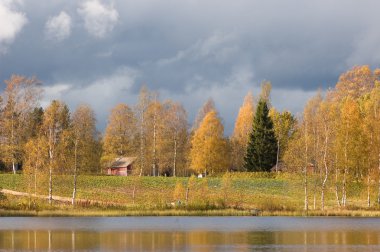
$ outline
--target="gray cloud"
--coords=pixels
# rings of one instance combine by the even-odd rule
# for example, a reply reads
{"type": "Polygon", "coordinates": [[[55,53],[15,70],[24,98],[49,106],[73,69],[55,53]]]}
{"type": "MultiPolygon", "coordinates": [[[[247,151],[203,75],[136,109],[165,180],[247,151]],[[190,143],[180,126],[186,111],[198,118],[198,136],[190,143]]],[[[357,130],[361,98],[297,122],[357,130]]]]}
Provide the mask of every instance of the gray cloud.
{"type": "Polygon", "coordinates": [[[84,24],[86,29],[88,33],[97,38],[101,38],[105,37],[108,33],[112,31],[118,19],[118,12],[111,6],[107,6],[103,4],[98,0],[89,0],[82,3],[80,8],[78,8],[78,12],[84,20],[84,24]]]}
{"type": "Polygon", "coordinates": [[[72,26],[71,18],[66,12],[62,11],[57,16],[51,17],[50,17],[46,23],[45,28],[45,33],[47,38],[53,40],[57,41],[59,42],[64,40],[70,36],[71,32],[71,24],[72,26]]]}
{"type": "MultiPolygon", "coordinates": [[[[161,97],[175,99],[184,103],[192,120],[196,112],[208,97],[213,97],[225,123],[227,132],[231,132],[238,109],[246,92],[251,89],[257,95],[261,80],[270,80],[273,85],[272,103],[280,109],[288,108],[295,112],[300,111],[308,98],[319,88],[325,89],[334,85],[341,73],[357,64],[369,64],[374,68],[380,65],[380,38],[377,27],[380,19],[376,12],[380,6],[380,2],[347,0],[331,1],[301,1],[295,0],[277,1],[241,0],[231,1],[209,0],[200,2],[195,0],[173,1],[169,0],[111,1],[91,0],[82,2],[61,0],[45,2],[43,9],[33,1],[26,1],[21,4],[9,4],[14,1],[7,0],[0,7],[23,20],[12,28],[12,32],[1,40],[2,24],[0,28],[0,45],[6,45],[7,51],[0,55],[0,79],[7,79],[12,72],[27,75],[36,74],[44,83],[47,88],[44,103],[53,98],[64,99],[73,107],[83,100],[93,105],[98,115],[99,126],[103,127],[110,108],[118,102],[124,101],[131,104],[135,101],[141,84],[146,83],[150,88],[159,90],[161,97]],[[46,21],[58,14],[66,13],[71,19],[70,31],[57,36],[63,38],[60,43],[46,39],[46,21]]],[[[65,31],[63,24],[52,31],[65,31]]]]}

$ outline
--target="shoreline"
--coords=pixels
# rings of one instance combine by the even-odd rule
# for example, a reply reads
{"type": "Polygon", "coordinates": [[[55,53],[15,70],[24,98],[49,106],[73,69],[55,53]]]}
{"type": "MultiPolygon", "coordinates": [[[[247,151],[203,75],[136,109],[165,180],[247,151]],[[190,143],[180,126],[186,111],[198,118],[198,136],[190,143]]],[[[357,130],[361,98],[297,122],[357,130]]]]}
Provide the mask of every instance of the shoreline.
{"type": "Polygon", "coordinates": [[[321,211],[309,211],[307,215],[304,211],[263,211],[258,214],[254,214],[249,210],[224,209],[214,210],[184,210],[178,209],[156,210],[88,210],[84,209],[68,210],[43,210],[39,211],[29,210],[8,210],[0,209],[0,217],[138,217],[180,216],[194,216],[205,217],[230,216],[273,217],[371,217],[375,218],[380,217],[380,211],[343,210],[321,211]]]}

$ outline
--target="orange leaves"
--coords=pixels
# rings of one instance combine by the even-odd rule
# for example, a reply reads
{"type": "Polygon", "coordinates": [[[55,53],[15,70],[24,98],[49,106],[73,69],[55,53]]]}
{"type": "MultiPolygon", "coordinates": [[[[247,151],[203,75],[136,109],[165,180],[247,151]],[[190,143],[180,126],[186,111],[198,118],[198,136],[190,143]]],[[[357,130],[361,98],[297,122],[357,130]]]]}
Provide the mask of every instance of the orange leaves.
{"type": "Polygon", "coordinates": [[[243,105],[240,107],[238,115],[236,120],[234,129],[233,133],[231,137],[232,151],[232,162],[234,167],[239,169],[243,167],[244,162],[244,158],[250,133],[252,129],[252,126],[254,114],[254,101],[253,96],[251,92],[250,92],[245,96],[243,105]]]}
{"type": "Polygon", "coordinates": [[[348,96],[356,99],[364,94],[369,93],[375,85],[376,81],[379,81],[379,76],[380,72],[378,68],[372,72],[368,64],[363,66],[356,66],[350,70],[340,76],[337,84],[335,89],[334,96],[339,100],[343,99],[343,98],[348,96]]]}

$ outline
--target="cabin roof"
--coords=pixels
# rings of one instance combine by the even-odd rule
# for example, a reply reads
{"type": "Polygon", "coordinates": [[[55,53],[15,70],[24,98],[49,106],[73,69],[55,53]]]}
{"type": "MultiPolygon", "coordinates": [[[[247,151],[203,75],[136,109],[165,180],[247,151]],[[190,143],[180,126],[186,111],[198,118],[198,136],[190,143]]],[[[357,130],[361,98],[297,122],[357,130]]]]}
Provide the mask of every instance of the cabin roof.
{"type": "Polygon", "coordinates": [[[117,157],[111,165],[110,168],[117,168],[126,167],[132,164],[137,158],[138,157],[119,157],[118,159],[117,157]]]}

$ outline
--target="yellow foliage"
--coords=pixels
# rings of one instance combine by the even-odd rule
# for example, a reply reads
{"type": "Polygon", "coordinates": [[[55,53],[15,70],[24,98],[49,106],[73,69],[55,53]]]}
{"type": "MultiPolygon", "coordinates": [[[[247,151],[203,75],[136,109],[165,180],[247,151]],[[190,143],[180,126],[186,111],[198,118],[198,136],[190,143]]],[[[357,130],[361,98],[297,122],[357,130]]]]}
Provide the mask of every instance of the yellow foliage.
{"type": "Polygon", "coordinates": [[[200,126],[195,132],[191,142],[192,146],[190,153],[191,164],[191,168],[200,173],[203,172],[215,172],[226,171],[228,167],[229,163],[228,157],[227,142],[224,136],[224,128],[220,120],[217,115],[216,111],[210,111],[205,117],[202,122],[200,126]]]}
{"type": "Polygon", "coordinates": [[[359,98],[362,95],[367,93],[371,91],[371,90],[375,85],[376,81],[378,81],[378,77],[379,70],[372,72],[368,64],[363,66],[356,66],[339,77],[339,80],[336,86],[336,92],[334,92],[335,97],[336,97],[340,100],[345,97],[348,96],[355,99],[359,98]]]}
{"type": "Polygon", "coordinates": [[[248,142],[250,131],[251,133],[254,114],[254,104],[253,96],[250,91],[245,97],[243,105],[240,107],[238,115],[235,123],[235,127],[233,133],[231,137],[232,153],[232,166],[239,169],[243,167],[244,162],[244,158],[248,142]]]}
{"type": "Polygon", "coordinates": [[[185,197],[185,187],[184,189],[183,185],[181,181],[177,181],[173,194],[174,200],[179,201],[183,201],[183,200],[185,197]]]}
{"type": "MultiPolygon", "coordinates": [[[[133,113],[131,109],[128,105],[122,103],[115,106],[112,110],[108,120],[108,124],[105,131],[104,142],[104,156],[109,157],[126,156],[124,155],[130,156],[135,155],[135,136],[137,131],[136,126],[136,120],[133,113]]],[[[103,157],[103,161],[108,158],[103,157]]]]}

